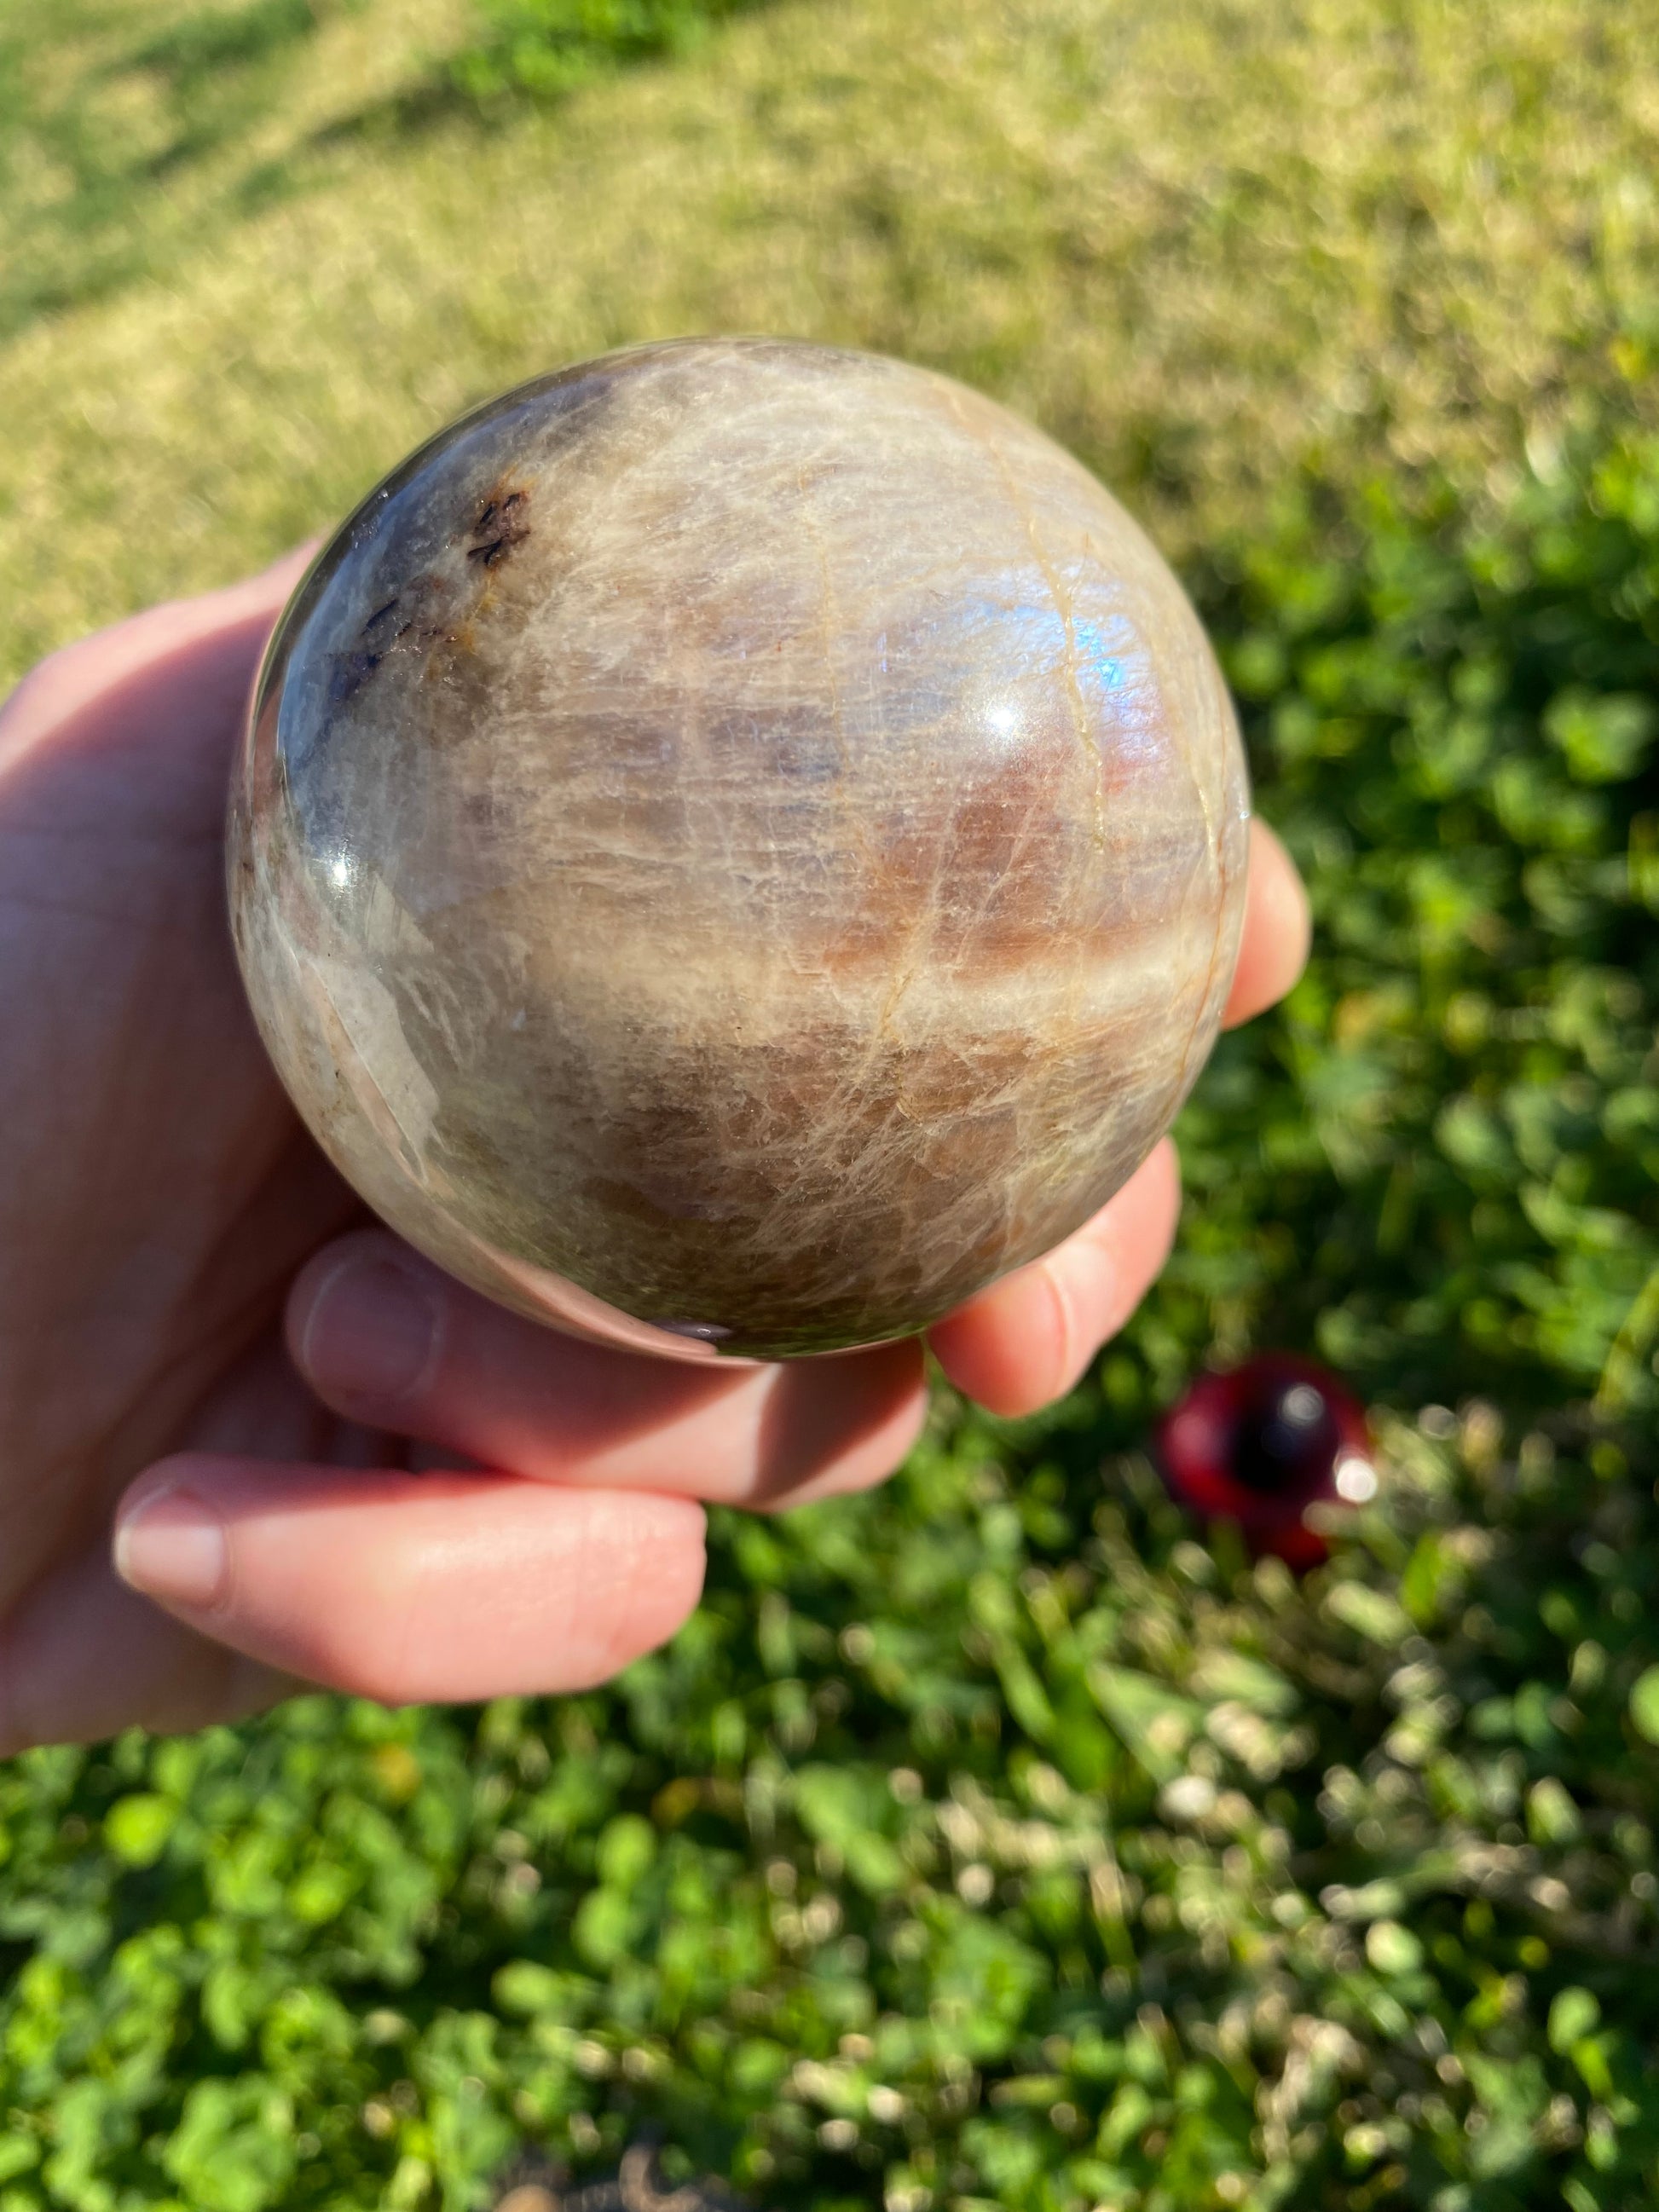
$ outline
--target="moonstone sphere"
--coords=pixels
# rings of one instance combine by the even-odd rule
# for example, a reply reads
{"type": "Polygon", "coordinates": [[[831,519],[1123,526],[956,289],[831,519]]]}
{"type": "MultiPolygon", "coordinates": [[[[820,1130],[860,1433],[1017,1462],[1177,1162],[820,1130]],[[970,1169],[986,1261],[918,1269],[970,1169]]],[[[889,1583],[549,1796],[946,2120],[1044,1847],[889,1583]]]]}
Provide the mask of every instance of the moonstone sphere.
{"type": "Polygon", "coordinates": [[[895,361],[781,341],[705,340],[645,346],[538,379],[473,412],[413,454],[366,499],[315,562],[280,623],[258,684],[232,802],[228,861],[236,941],[255,1015],[276,1066],[322,1148],[387,1223],[455,1274],[516,1310],[603,1340],[692,1357],[809,1354],[910,1334],[1076,1230],[1127,1180],[1170,1123],[1211,1048],[1235,963],[1245,872],[1247,785],[1234,714],[1201,627],[1164,562],[1098,482],[1045,436],[966,387],[895,361]]]}

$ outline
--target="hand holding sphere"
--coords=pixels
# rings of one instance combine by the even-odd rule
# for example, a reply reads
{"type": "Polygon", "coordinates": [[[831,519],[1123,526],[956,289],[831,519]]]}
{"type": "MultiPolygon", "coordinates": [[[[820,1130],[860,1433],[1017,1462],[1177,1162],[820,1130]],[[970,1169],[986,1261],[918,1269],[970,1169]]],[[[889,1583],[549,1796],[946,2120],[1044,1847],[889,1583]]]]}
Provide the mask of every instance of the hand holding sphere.
{"type": "Polygon", "coordinates": [[[285,616],[261,681],[232,815],[231,890],[244,973],[272,1056],[319,1143],[386,1220],[449,1269],[517,1310],[638,1348],[782,1357],[912,1334],[1082,1225],[1149,1153],[1204,1063],[1232,975],[1243,901],[1247,789],[1236,725],[1213,656],[1175,579],[1131,520],[1068,455],[976,393],[901,363],[811,346],[719,340],[639,348],[525,386],[453,427],[393,473],[339,531],[285,616]]]}
{"type": "MultiPolygon", "coordinates": [[[[702,1498],[773,1505],[877,1480],[902,1456],[926,1406],[915,1342],[779,1366],[667,1360],[578,1341],[469,1291],[372,1218],[295,1117],[250,1020],[223,917],[223,789],[256,663],[301,562],[205,598],[157,608],[53,656],[0,709],[0,837],[6,856],[0,969],[0,1097],[9,1133],[0,1259],[0,1498],[10,1531],[0,1577],[0,1741],[6,1747],[236,1717],[303,1679],[395,1700],[562,1688],[599,1679],[670,1631],[696,1596],[702,1498]]],[[[949,1376],[998,1412],[1026,1412],[1069,1385],[1158,1273],[1177,1209],[1172,1154],[1165,1144],[1079,1231],[957,1307],[927,1335],[949,1376]]],[[[1225,1019],[1243,1019],[1288,988],[1306,950],[1306,903],[1278,845],[1253,825],[1247,914],[1225,1019]]]]}

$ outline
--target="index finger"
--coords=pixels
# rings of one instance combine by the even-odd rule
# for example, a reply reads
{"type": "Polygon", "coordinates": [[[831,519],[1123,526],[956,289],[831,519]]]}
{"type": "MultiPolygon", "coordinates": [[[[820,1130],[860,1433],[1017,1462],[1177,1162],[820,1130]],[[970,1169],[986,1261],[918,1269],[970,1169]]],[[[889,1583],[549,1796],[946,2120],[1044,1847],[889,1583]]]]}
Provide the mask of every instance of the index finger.
{"type": "Polygon", "coordinates": [[[1223,1018],[1224,1027],[1237,1026],[1278,1001],[1295,985],[1307,963],[1311,940],[1311,918],[1307,894],[1293,861],[1278,836],[1260,818],[1251,818],[1246,906],[1239,954],[1223,1018]]]}

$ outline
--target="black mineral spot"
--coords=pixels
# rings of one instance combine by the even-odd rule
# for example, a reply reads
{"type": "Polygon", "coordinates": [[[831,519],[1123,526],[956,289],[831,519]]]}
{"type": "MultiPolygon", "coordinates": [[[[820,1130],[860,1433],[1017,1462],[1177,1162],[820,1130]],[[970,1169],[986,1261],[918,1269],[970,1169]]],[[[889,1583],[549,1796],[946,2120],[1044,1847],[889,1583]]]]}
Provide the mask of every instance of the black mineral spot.
{"type": "Polygon", "coordinates": [[[496,490],[486,497],[474,523],[466,558],[492,569],[530,534],[527,514],[528,494],[522,489],[496,490]]]}
{"type": "Polygon", "coordinates": [[[328,690],[329,704],[333,707],[342,706],[349,701],[368,679],[384,657],[383,653],[369,649],[336,655],[331,672],[328,690]]]}

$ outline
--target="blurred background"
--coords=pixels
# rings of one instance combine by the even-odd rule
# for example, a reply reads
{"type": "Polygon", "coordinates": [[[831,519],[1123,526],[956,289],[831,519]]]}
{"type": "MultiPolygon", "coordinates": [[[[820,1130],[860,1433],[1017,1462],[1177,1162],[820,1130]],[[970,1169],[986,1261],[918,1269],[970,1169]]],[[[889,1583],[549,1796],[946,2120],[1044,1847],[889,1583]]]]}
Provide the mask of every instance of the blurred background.
{"type": "Polygon", "coordinates": [[[1262,812],[1286,835],[1313,888],[1316,957],[1285,1009],[1223,1045],[1181,1127],[1190,1194],[1179,1255],[1146,1312],[1058,1413],[999,1425],[940,1396],[931,1436],[890,1490],[764,1524],[718,1516],[708,1601],[672,1647],[601,1696],[399,1715],[316,1697],[245,1729],[27,1756],[0,1770],[0,2210],[483,2205],[526,2142],[583,2175],[656,2126],[671,2176],[715,2171],[763,2203],[825,2212],[1187,2212],[1212,2206],[1614,2209],[1659,2201],[1659,12],[1571,0],[9,0],[0,17],[0,678],[100,622],[243,573],[333,520],[413,443],[501,385],[626,340],[694,331],[767,331],[880,349],[948,370],[1033,416],[1102,472],[1176,562],[1209,621],[1244,715],[1262,812]],[[1317,1354],[1370,1405],[1381,1486],[1306,1575],[1183,1516],[1147,1455],[1152,1422],[1204,1367],[1276,1346],[1317,1354]]]}

